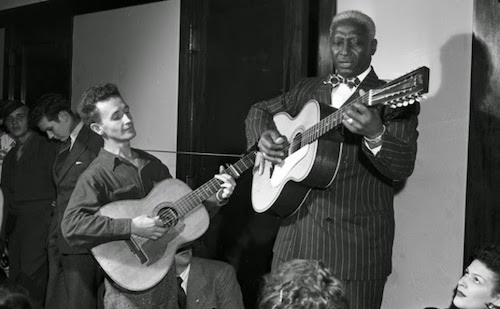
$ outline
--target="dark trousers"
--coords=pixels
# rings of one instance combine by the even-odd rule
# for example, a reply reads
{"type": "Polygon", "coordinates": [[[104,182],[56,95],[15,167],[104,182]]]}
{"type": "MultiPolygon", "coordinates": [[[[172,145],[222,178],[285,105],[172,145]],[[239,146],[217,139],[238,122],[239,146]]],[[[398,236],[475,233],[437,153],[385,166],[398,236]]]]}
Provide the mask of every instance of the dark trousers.
{"type": "Polygon", "coordinates": [[[30,297],[34,303],[35,308],[42,308],[44,302],[47,285],[48,275],[47,248],[47,244],[48,232],[52,213],[51,208],[36,209],[33,213],[14,215],[9,215],[9,250],[10,280],[15,283],[27,289],[30,297]]]}
{"type": "Polygon", "coordinates": [[[100,307],[102,304],[102,299],[100,299],[98,294],[99,288],[103,282],[104,276],[102,270],[99,268],[97,263],[90,254],[63,254],[60,256],[62,269],[61,273],[63,277],[58,280],[64,282],[65,288],[66,289],[60,292],[66,295],[65,300],[61,299],[59,300],[66,304],[66,308],[85,309],[94,309],[100,307]],[[101,305],[97,306],[100,301],[101,305]]]}
{"type": "Polygon", "coordinates": [[[382,301],[384,288],[386,282],[386,278],[382,280],[375,280],[353,281],[345,280],[343,281],[346,289],[346,293],[349,300],[350,305],[349,309],[380,309],[382,301]]]}

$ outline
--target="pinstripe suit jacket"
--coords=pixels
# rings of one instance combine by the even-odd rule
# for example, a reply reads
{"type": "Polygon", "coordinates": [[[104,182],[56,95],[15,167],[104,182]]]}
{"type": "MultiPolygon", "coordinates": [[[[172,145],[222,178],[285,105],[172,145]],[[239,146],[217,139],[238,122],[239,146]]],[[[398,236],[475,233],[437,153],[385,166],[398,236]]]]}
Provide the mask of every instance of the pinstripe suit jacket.
{"type": "MultiPolygon", "coordinates": [[[[390,274],[394,231],[394,218],[393,203],[394,189],[393,182],[405,180],[413,171],[417,147],[417,117],[420,105],[416,104],[404,109],[393,109],[378,105],[386,129],[381,150],[375,155],[367,148],[361,136],[352,133],[342,126],[338,128],[344,137],[343,151],[339,161],[339,171],[334,181],[327,189],[313,189],[300,209],[292,216],[282,221],[274,247],[273,269],[283,262],[295,258],[321,260],[333,270],[336,276],[344,280],[384,279],[390,274]]],[[[265,130],[276,129],[271,117],[276,113],[285,111],[294,116],[298,114],[306,102],[314,98],[321,104],[331,105],[332,86],[323,83],[324,78],[307,78],[298,83],[290,92],[273,99],[256,103],[251,108],[245,122],[248,146],[253,146],[265,130]]],[[[372,89],[383,84],[372,69],[358,88],[365,90],[372,89]]],[[[355,93],[351,99],[359,94],[355,93]]]]}

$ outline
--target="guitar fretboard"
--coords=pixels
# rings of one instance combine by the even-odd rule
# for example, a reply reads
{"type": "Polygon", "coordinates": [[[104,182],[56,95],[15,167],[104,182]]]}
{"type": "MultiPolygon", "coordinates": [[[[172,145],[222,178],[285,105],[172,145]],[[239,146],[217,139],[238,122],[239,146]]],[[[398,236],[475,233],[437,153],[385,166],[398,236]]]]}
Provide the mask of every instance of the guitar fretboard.
{"type": "Polygon", "coordinates": [[[306,130],[301,134],[296,135],[292,141],[288,145],[286,144],[284,145],[290,147],[292,153],[296,151],[302,147],[315,141],[325,134],[334,129],[342,123],[343,114],[345,110],[357,102],[365,104],[368,102],[368,91],[367,93],[345,104],[336,111],[329,115],[324,118],[316,124],[312,126],[306,130]]]}
{"type": "MultiPolygon", "coordinates": [[[[180,217],[184,216],[207,199],[218,191],[221,187],[220,182],[218,179],[213,178],[195,190],[184,196],[175,202],[174,203],[175,207],[178,211],[177,216],[180,217]]],[[[223,174],[227,174],[231,176],[235,179],[239,178],[241,174],[254,165],[256,154],[256,152],[251,152],[221,172],[223,174]]],[[[160,209],[159,216],[165,215],[166,209],[161,211],[160,209]]]]}

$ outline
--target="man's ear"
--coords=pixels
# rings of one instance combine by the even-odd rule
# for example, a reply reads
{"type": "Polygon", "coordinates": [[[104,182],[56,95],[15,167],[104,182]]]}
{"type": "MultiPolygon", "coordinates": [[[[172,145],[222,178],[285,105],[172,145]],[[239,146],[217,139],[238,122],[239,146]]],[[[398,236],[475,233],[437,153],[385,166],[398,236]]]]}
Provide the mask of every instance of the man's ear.
{"type": "Polygon", "coordinates": [[[60,111],[58,114],[58,122],[60,122],[67,121],[70,115],[65,111],[60,111]]]}
{"type": "Polygon", "coordinates": [[[102,128],[99,124],[95,123],[94,123],[90,124],[91,131],[92,130],[99,135],[101,135],[102,136],[104,132],[103,132],[102,128]]]}
{"type": "Polygon", "coordinates": [[[371,51],[371,55],[374,55],[377,49],[378,43],[377,39],[373,39],[371,43],[371,47],[370,45],[371,51]]]}

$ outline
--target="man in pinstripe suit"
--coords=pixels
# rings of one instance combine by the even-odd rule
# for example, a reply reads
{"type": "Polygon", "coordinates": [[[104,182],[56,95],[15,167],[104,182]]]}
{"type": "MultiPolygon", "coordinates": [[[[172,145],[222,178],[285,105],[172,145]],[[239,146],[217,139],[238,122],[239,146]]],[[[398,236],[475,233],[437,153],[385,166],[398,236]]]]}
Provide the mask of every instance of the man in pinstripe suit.
{"type": "MultiPolygon", "coordinates": [[[[325,189],[313,189],[297,212],[282,221],[274,247],[273,269],[284,262],[295,258],[321,260],[334,271],[335,276],[344,281],[352,309],[380,308],[386,279],[391,271],[391,262],[394,233],[394,213],[393,209],[394,183],[404,181],[413,171],[417,148],[417,117],[419,110],[418,103],[402,109],[392,109],[388,107],[367,107],[362,104],[355,103],[344,112],[337,138],[343,142],[343,150],[338,163],[338,172],[334,181],[325,189]]],[[[256,103],[251,108],[246,120],[247,143],[249,147],[256,144],[266,160],[279,164],[285,156],[283,145],[286,139],[277,130],[272,118],[276,113],[285,112],[295,117],[309,100],[314,99],[322,104],[338,108],[347,101],[359,96],[359,92],[375,88],[383,84],[371,66],[371,60],[376,51],[375,26],[371,18],[359,11],[346,11],[335,16],[330,27],[330,41],[335,73],[326,78],[307,78],[299,82],[290,92],[273,99],[256,103]]]]}

